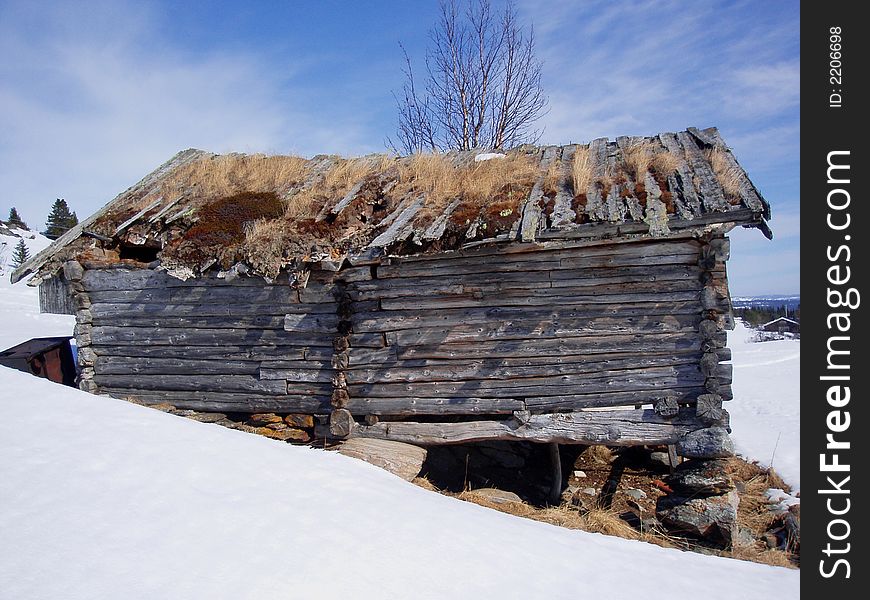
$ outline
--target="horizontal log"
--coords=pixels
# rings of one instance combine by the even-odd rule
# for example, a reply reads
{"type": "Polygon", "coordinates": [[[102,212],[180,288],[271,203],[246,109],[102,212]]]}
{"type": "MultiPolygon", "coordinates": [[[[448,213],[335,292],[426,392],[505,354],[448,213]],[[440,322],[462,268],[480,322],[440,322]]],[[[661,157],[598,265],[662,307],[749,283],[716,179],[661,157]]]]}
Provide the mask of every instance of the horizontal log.
{"type": "MultiPolygon", "coordinates": [[[[338,303],[300,304],[272,304],[264,305],[230,304],[223,305],[214,303],[184,304],[105,302],[98,302],[91,305],[90,309],[94,317],[99,319],[152,317],[223,317],[245,317],[255,314],[261,316],[282,316],[289,314],[328,316],[336,314],[338,303]]],[[[377,301],[358,303],[360,311],[377,309],[377,301]]]]}
{"type": "Polygon", "coordinates": [[[551,358],[510,360],[442,361],[403,361],[377,367],[353,369],[344,372],[348,384],[404,382],[460,381],[486,379],[506,379],[517,380],[522,378],[585,374],[624,369],[698,364],[698,353],[682,355],[646,355],[640,356],[612,355],[557,357],[563,359],[575,359],[554,364],[551,358]]]}
{"type": "Polygon", "coordinates": [[[665,388],[652,391],[646,390],[637,391],[529,397],[524,399],[508,397],[457,397],[453,398],[429,397],[382,398],[378,397],[350,398],[345,407],[356,415],[369,415],[404,417],[419,415],[485,415],[508,414],[519,410],[537,413],[558,412],[595,408],[634,407],[640,405],[651,405],[660,398],[672,398],[677,403],[694,404],[696,398],[704,393],[703,388],[695,387],[665,388]]]}
{"type": "Polygon", "coordinates": [[[262,395],[185,391],[159,391],[130,388],[113,388],[104,386],[98,391],[120,399],[133,399],[139,402],[150,405],[168,403],[178,408],[208,412],[219,412],[262,413],[267,412],[313,414],[325,414],[330,411],[329,397],[308,395],[292,396],[266,396],[262,395]]]}
{"type": "Polygon", "coordinates": [[[285,380],[289,382],[332,383],[332,379],[336,375],[336,371],[327,365],[323,368],[319,369],[283,368],[260,368],[258,372],[261,379],[270,380],[285,380]]]}
{"type": "Polygon", "coordinates": [[[334,315],[315,314],[311,315],[293,315],[289,320],[287,315],[261,315],[249,308],[249,316],[189,316],[181,317],[165,315],[129,317],[117,316],[92,318],[95,326],[169,328],[213,329],[280,330],[292,332],[327,334],[333,332],[337,326],[338,317],[334,315]]]}
{"type": "Polygon", "coordinates": [[[158,288],[142,290],[104,290],[87,292],[92,303],[115,303],[124,302],[128,303],[189,304],[216,303],[238,303],[246,305],[290,305],[299,303],[298,293],[293,288],[279,286],[261,287],[247,286],[243,287],[214,286],[208,287],[173,288],[158,288]]]}
{"type": "Polygon", "coordinates": [[[94,365],[96,372],[105,375],[129,375],[133,374],[154,375],[174,374],[181,375],[187,375],[194,373],[201,375],[244,375],[257,376],[260,368],[260,361],[224,360],[202,360],[179,358],[115,357],[117,356],[97,356],[94,365]]]}
{"type": "Polygon", "coordinates": [[[701,313],[696,291],[650,294],[623,294],[589,295],[562,294],[560,290],[548,290],[551,294],[532,295],[528,294],[510,296],[501,294],[480,298],[472,296],[426,296],[414,298],[390,299],[381,300],[382,310],[410,310],[416,308],[421,310],[494,306],[547,306],[568,304],[577,305],[601,305],[626,304],[639,305],[646,304],[652,313],[676,302],[692,302],[697,304],[697,312],[701,313]]]}
{"type": "Polygon", "coordinates": [[[500,306],[485,306],[462,308],[446,308],[435,311],[422,312],[418,310],[397,310],[360,313],[352,315],[351,320],[355,332],[391,331],[463,325],[492,325],[498,323],[513,323],[558,321],[582,319],[594,319],[609,318],[626,320],[644,318],[649,319],[663,318],[691,319],[694,323],[699,320],[699,304],[694,301],[674,302],[667,306],[656,303],[651,307],[649,303],[629,304],[618,304],[614,306],[552,303],[548,305],[522,307],[500,306]]]}
{"type": "Polygon", "coordinates": [[[264,345],[253,344],[249,345],[157,346],[146,346],[135,344],[104,345],[98,342],[88,347],[99,356],[177,358],[184,358],[214,360],[242,360],[265,361],[269,360],[288,361],[302,361],[303,363],[330,364],[333,353],[332,347],[290,346],[264,345]]]}
{"type": "Polygon", "coordinates": [[[516,379],[483,379],[451,381],[348,384],[348,393],[354,398],[377,397],[381,398],[428,397],[446,398],[459,397],[495,397],[522,398],[533,396],[579,395],[584,394],[645,390],[652,391],[659,389],[687,386],[703,387],[705,378],[695,365],[681,365],[670,367],[653,367],[645,369],[629,369],[625,370],[516,379]]]}
{"type": "Polygon", "coordinates": [[[626,265],[685,264],[696,264],[701,246],[698,242],[691,240],[642,244],[615,244],[608,246],[578,249],[563,249],[547,252],[529,253],[499,261],[476,258],[457,258],[434,263],[416,264],[412,262],[395,261],[391,264],[378,267],[378,279],[415,276],[430,277],[458,274],[505,272],[521,270],[538,271],[566,268],[591,268],[626,265]]]}
{"type": "Polygon", "coordinates": [[[356,428],[353,436],[386,439],[424,445],[456,444],[490,440],[518,440],[553,443],[576,444],[634,445],[673,444],[691,432],[703,427],[692,409],[681,411],[676,417],[668,418],[660,417],[652,410],[624,410],[580,412],[545,415],[532,415],[523,425],[512,419],[497,421],[476,421],[456,423],[383,422],[372,425],[361,425],[356,428]]]}
{"type": "Polygon", "coordinates": [[[418,295],[423,290],[435,290],[444,289],[451,293],[462,293],[457,288],[467,291],[497,291],[503,289],[536,289],[547,286],[548,282],[562,281],[561,286],[586,287],[598,285],[617,285],[634,283],[690,280],[699,281],[703,271],[695,265],[653,266],[647,265],[593,269],[569,269],[558,271],[543,270],[514,273],[485,273],[461,276],[423,277],[407,277],[391,279],[381,279],[350,284],[347,288],[348,293],[360,299],[380,297],[398,297],[402,295],[418,295]]]}
{"type": "Polygon", "coordinates": [[[278,278],[278,280],[268,283],[260,276],[240,276],[230,280],[218,277],[212,273],[183,280],[173,277],[162,271],[143,269],[89,269],[84,271],[82,278],[82,283],[86,291],[142,290],[156,288],[184,288],[223,287],[244,288],[269,286],[293,289],[286,275],[278,278]]]}
{"type": "Polygon", "coordinates": [[[230,329],[201,329],[157,327],[126,327],[100,326],[91,328],[92,343],[105,345],[140,344],[186,346],[212,346],[224,344],[234,345],[239,344],[262,345],[275,344],[287,345],[332,347],[331,336],[313,333],[287,332],[283,330],[245,329],[238,328],[230,329]]]}
{"type": "MultiPolygon", "coordinates": [[[[691,352],[700,350],[701,343],[696,335],[676,334],[642,335],[638,334],[629,336],[617,335],[598,337],[514,341],[516,340],[478,342],[471,344],[450,343],[433,346],[418,346],[399,348],[397,353],[398,359],[431,358],[450,358],[481,359],[504,356],[513,357],[551,356],[569,353],[596,354],[618,352],[656,352],[669,353],[677,351],[691,352]]],[[[355,354],[351,353],[352,363],[355,354]]]]}
{"type": "MultiPolygon", "coordinates": [[[[154,376],[130,375],[113,375],[97,373],[93,379],[99,387],[126,388],[159,391],[243,392],[250,392],[259,395],[287,395],[287,387],[285,381],[273,381],[261,380],[256,377],[241,375],[164,375],[154,376]]],[[[311,384],[306,390],[298,393],[324,394],[324,387],[311,384]]]]}
{"type": "Polygon", "coordinates": [[[598,336],[607,336],[615,334],[692,333],[699,318],[694,315],[677,316],[629,317],[616,318],[606,317],[595,318],[546,320],[541,321],[497,322],[490,324],[455,325],[447,327],[434,327],[399,331],[392,334],[400,347],[416,345],[428,345],[457,342],[466,342],[496,340],[559,339],[598,336]]]}

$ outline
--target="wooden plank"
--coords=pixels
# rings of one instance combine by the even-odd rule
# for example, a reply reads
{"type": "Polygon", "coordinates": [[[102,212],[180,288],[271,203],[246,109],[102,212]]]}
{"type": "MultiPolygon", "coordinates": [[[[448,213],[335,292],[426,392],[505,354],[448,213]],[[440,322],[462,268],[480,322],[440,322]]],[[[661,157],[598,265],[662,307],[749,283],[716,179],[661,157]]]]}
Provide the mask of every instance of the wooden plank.
{"type": "MultiPolygon", "coordinates": [[[[284,305],[277,304],[259,305],[202,303],[198,304],[180,304],[105,302],[92,303],[91,311],[94,318],[103,319],[131,317],[136,318],[145,316],[187,317],[193,316],[204,317],[245,317],[254,314],[261,316],[275,316],[282,317],[286,314],[329,316],[337,313],[337,303],[300,304],[284,305]]],[[[371,310],[377,308],[377,301],[356,303],[360,310],[371,310]]]]}
{"type": "MultiPolygon", "coordinates": [[[[564,268],[568,265],[608,266],[607,259],[614,259],[614,265],[639,265],[658,264],[648,262],[656,256],[667,257],[697,256],[702,245],[692,239],[641,244],[615,244],[578,250],[558,250],[529,253],[505,260],[493,261],[489,256],[462,258],[458,257],[452,260],[444,260],[437,263],[393,261],[378,268],[378,280],[394,277],[430,277],[454,274],[486,273],[510,271],[532,271],[551,268],[564,268]]],[[[682,264],[682,258],[677,258],[677,264],[682,264]]],[[[671,262],[664,262],[660,264],[675,264],[671,262]]]]}
{"type": "Polygon", "coordinates": [[[431,327],[398,331],[395,336],[399,346],[424,345],[459,342],[561,338],[575,338],[595,336],[607,336],[615,334],[684,333],[691,333],[695,331],[696,316],[657,316],[653,318],[643,317],[630,317],[612,318],[608,317],[535,321],[520,321],[498,322],[490,324],[464,325],[454,324],[447,327],[431,327]]]}
{"type": "Polygon", "coordinates": [[[561,147],[547,146],[543,150],[539,168],[542,174],[537,180],[520,210],[522,215],[519,227],[519,236],[522,241],[534,241],[542,225],[542,213],[540,203],[543,193],[543,186],[547,171],[551,163],[559,158],[561,151],[561,147]]]}
{"type": "Polygon", "coordinates": [[[139,211],[127,220],[120,224],[114,231],[113,236],[117,236],[127,228],[134,223],[148,212],[161,204],[164,200],[162,195],[139,211]]]}
{"type": "Polygon", "coordinates": [[[651,391],[690,386],[702,389],[705,378],[694,365],[680,365],[671,367],[659,367],[555,376],[504,380],[499,379],[485,380],[446,381],[410,383],[380,383],[348,385],[348,392],[353,399],[370,397],[387,398],[429,397],[433,398],[480,397],[523,398],[537,396],[559,396],[639,391],[651,391]]]}
{"type": "Polygon", "coordinates": [[[193,391],[159,391],[130,388],[114,388],[103,386],[99,391],[116,398],[125,399],[134,399],[148,405],[168,403],[178,408],[208,412],[220,412],[261,413],[267,412],[313,414],[324,414],[329,412],[329,397],[308,395],[296,396],[285,395],[281,396],[269,396],[238,393],[197,392],[193,391]]]}
{"type": "Polygon", "coordinates": [[[275,281],[267,284],[263,278],[258,276],[244,276],[229,280],[219,277],[213,273],[203,275],[185,280],[178,279],[169,275],[164,271],[145,269],[117,268],[119,269],[89,269],[84,272],[82,279],[82,283],[86,291],[129,290],[139,290],[161,288],[200,288],[223,287],[239,288],[260,287],[278,287],[289,290],[293,289],[286,274],[275,281]]]}
{"type": "Polygon", "coordinates": [[[383,299],[381,303],[384,310],[407,310],[415,308],[422,310],[486,306],[535,306],[568,303],[580,305],[587,304],[612,305],[617,303],[634,304],[647,304],[653,313],[661,306],[665,306],[669,303],[684,302],[697,302],[697,292],[693,291],[668,293],[649,294],[568,295],[563,296],[555,290],[551,296],[524,295],[507,297],[480,298],[453,296],[437,296],[401,299],[383,299]]]}
{"type": "Polygon", "coordinates": [[[571,444],[639,445],[646,444],[668,444],[675,443],[692,431],[703,427],[694,414],[694,409],[681,411],[675,418],[667,419],[659,416],[652,410],[593,411],[545,415],[532,415],[527,422],[518,425],[514,419],[499,421],[478,421],[454,423],[381,422],[374,425],[360,425],[355,432],[356,436],[402,441],[408,443],[426,445],[455,444],[489,440],[519,440],[571,444]]]}
{"type": "Polygon", "coordinates": [[[88,293],[92,303],[104,303],[175,304],[232,303],[251,305],[290,305],[299,303],[297,292],[290,287],[274,286],[267,288],[224,286],[201,288],[162,288],[142,290],[110,290],[92,291],[88,293]]]}
{"type": "Polygon", "coordinates": [[[291,368],[271,368],[261,367],[258,372],[260,379],[269,380],[283,380],[295,382],[324,383],[331,383],[337,372],[328,365],[323,366],[325,367],[319,369],[291,368]]]}
{"type": "Polygon", "coordinates": [[[285,315],[279,316],[250,314],[254,311],[249,308],[249,317],[237,316],[232,317],[216,316],[190,316],[186,317],[166,316],[145,316],[131,317],[127,316],[95,317],[93,322],[94,326],[102,326],[148,328],[208,329],[280,330],[296,333],[315,333],[328,334],[334,332],[338,323],[338,317],[334,315],[285,315]]]}
{"type": "Polygon", "coordinates": [[[703,204],[708,212],[727,212],[732,208],[725,198],[721,187],[708,161],[697,145],[692,136],[687,132],[678,132],[676,136],[685,153],[687,160],[693,171],[693,180],[700,193],[703,204]]]}
{"type": "MultiPolygon", "coordinates": [[[[260,395],[287,395],[287,388],[284,381],[265,381],[251,376],[237,375],[162,375],[149,377],[140,375],[114,375],[96,373],[93,379],[98,386],[112,388],[125,388],[158,391],[243,392],[248,392],[260,395]]],[[[314,384],[310,384],[306,391],[299,394],[324,394],[327,390],[322,386],[318,387],[314,384]]]]}
{"type": "Polygon", "coordinates": [[[133,374],[154,375],[174,374],[185,375],[192,373],[203,375],[227,375],[236,374],[258,376],[260,365],[260,361],[226,360],[213,360],[173,358],[127,357],[103,356],[97,356],[94,365],[96,372],[105,375],[129,375],[133,374]]]}
{"type": "MultiPolygon", "coordinates": [[[[466,293],[509,290],[526,290],[530,293],[553,287],[581,288],[595,286],[608,286],[613,287],[626,284],[628,288],[635,289],[634,284],[641,283],[653,284],[659,282],[663,291],[677,291],[670,287],[675,281],[689,281],[699,290],[702,270],[698,266],[685,265],[681,266],[635,266],[584,270],[578,269],[554,272],[538,272],[487,274],[464,277],[394,279],[352,284],[347,290],[348,296],[358,302],[373,301],[384,298],[398,298],[403,296],[464,294],[466,293]]],[[[357,307],[357,312],[363,312],[368,309],[363,305],[357,307]]],[[[656,291],[657,286],[649,285],[644,289],[656,291]]]]}
{"type": "Polygon", "coordinates": [[[239,344],[262,345],[277,344],[291,346],[312,346],[331,347],[332,343],[331,337],[313,333],[293,333],[282,330],[247,329],[199,329],[148,327],[130,327],[99,326],[91,328],[92,343],[104,345],[141,344],[183,346],[214,346],[223,344],[234,345],[239,344]]]}
{"type": "Polygon", "coordinates": [[[540,307],[498,307],[447,308],[434,312],[423,312],[416,310],[404,310],[369,312],[352,315],[353,329],[358,332],[393,331],[453,326],[492,325],[533,322],[540,324],[549,321],[563,322],[579,319],[589,319],[593,323],[602,318],[625,319],[629,322],[641,318],[648,320],[672,317],[683,323],[696,324],[700,307],[697,301],[685,301],[651,308],[648,303],[611,305],[607,306],[595,305],[551,303],[540,307]]]}
{"type": "MultiPolygon", "coordinates": [[[[484,359],[496,356],[530,357],[555,355],[580,352],[591,354],[619,352],[654,352],[699,351],[702,343],[695,335],[675,334],[639,335],[628,336],[617,335],[589,338],[581,338],[510,341],[491,341],[468,344],[444,344],[433,346],[418,346],[398,349],[398,358],[403,359],[431,358],[470,359],[484,359]]],[[[356,364],[365,363],[359,360],[356,364]]]]}
{"type": "Polygon", "coordinates": [[[386,247],[395,242],[402,241],[411,235],[413,231],[412,220],[424,205],[425,197],[421,195],[408,204],[384,232],[375,237],[368,246],[369,248],[378,247],[386,247]]]}
{"type": "Polygon", "coordinates": [[[247,345],[226,345],[218,344],[210,346],[150,346],[138,344],[103,344],[96,340],[89,348],[99,356],[170,358],[185,358],[211,360],[234,360],[311,362],[329,364],[333,353],[332,346],[324,347],[268,345],[261,345],[254,343],[247,345]]]}
{"type": "Polygon", "coordinates": [[[511,379],[584,374],[621,369],[684,365],[698,365],[698,353],[679,355],[660,355],[631,356],[624,354],[616,354],[592,356],[558,357],[561,362],[555,362],[546,357],[533,359],[495,359],[468,361],[431,360],[415,361],[403,361],[392,364],[347,370],[344,374],[348,384],[403,382],[459,381],[489,379],[511,379]]]}

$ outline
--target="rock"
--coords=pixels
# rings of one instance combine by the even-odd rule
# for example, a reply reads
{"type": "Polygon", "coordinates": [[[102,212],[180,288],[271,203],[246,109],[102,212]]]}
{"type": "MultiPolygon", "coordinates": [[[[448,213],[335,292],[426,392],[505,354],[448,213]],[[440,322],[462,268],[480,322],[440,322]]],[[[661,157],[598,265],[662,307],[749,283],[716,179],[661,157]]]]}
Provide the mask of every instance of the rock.
{"type": "Polygon", "coordinates": [[[591,496],[596,496],[598,493],[597,489],[591,487],[587,487],[580,491],[584,494],[591,496]]]}
{"type": "Polygon", "coordinates": [[[662,468],[666,469],[670,469],[671,466],[669,457],[667,452],[657,452],[651,452],[648,458],[649,463],[653,466],[662,468]]]}
{"type": "Polygon", "coordinates": [[[637,489],[629,489],[625,490],[625,494],[636,500],[639,500],[647,497],[647,494],[643,490],[637,489]]]}
{"type": "Polygon", "coordinates": [[[746,527],[738,527],[736,536],[732,541],[732,545],[736,547],[749,547],[755,544],[756,539],[752,531],[746,527]]]}
{"type": "Polygon", "coordinates": [[[575,470],[574,472],[573,470],[573,476],[576,478],[586,478],[587,474],[583,471],[579,470],[575,470]]]}
{"type": "Polygon", "coordinates": [[[340,454],[361,460],[386,470],[408,481],[412,481],[419,473],[426,458],[427,450],[421,447],[394,441],[363,438],[351,438],[341,444],[337,449],[340,454]]]}
{"type": "Polygon", "coordinates": [[[701,460],[696,459],[684,462],[677,467],[672,475],[667,478],[668,485],[677,492],[687,496],[706,495],[704,496],[722,495],[735,489],[735,483],[727,468],[727,462],[723,460],[701,460]]]}
{"type": "Polygon", "coordinates": [[[778,549],[780,546],[780,540],[778,536],[773,532],[769,531],[764,533],[763,539],[769,549],[778,549]]]}
{"type": "Polygon", "coordinates": [[[171,412],[175,411],[175,407],[168,403],[161,403],[150,405],[150,409],[151,408],[165,412],[171,412]]]}
{"type": "Polygon", "coordinates": [[[288,425],[282,421],[275,423],[270,423],[265,426],[268,428],[277,431],[282,431],[288,429],[288,425]]]}
{"type": "Polygon", "coordinates": [[[710,459],[730,457],[734,455],[734,448],[733,443],[727,430],[721,427],[710,427],[691,432],[682,438],[677,445],[677,453],[687,458],[705,458],[710,459]]]}
{"type": "Polygon", "coordinates": [[[314,419],[312,415],[296,414],[289,414],[284,417],[284,422],[288,425],[299,428],[314,428],[314,419]]]}
{"type": "Polygon", "coordinates": [[[269,424],[283,422],[283,418],[273,413],[262,413],[260,414],[251,414],[247,419],[248,423],[256,426],[269,424]]]}
{"type": "Polygon", "coordinates": [[[197,413],[197,414],[188,416],[190,419],[206,423],[216,423],[222,421],[226,419],[226,415],[219,413],[197,413]]]}
{"type": "Polygon", "coordinates": [[[467,492],[467,495],[479,497],[496,504],[521,503],[524,501],[515,493],[494,488],[482,488],[467,492]]]}
{"type": "Polygon", "coordinates": [[[736,537],[737,510],[739,498],[736,492],[732,491],[725,495],[700,498],[687,498],[679,496],[666,496],[659,499],[656,509],[657,518],[673,532],[687,534],[727,545],[736,537]]]}
{"type": "Polygon", "coordinates": [[[281,441],[291,441],[295,442],[306,443],[310,441],[311,437],[306,431],[292,428],[288,428],[278,431],[267,427],[256,428],[255,433],[281,441]]]}

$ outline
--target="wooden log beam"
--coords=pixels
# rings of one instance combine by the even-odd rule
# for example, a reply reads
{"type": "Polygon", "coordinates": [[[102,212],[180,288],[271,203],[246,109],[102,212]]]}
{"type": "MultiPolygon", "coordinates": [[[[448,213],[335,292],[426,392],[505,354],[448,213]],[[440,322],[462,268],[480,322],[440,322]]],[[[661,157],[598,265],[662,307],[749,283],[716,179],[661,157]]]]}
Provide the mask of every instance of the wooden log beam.
{"type": "Polygon", "coordinates": [[[287,332],[283,330],[247,329],[240,328],[198,329],[159,327],[127,327],[99,326],[91,329],[93,343],[107,345],[142,344],[180,346],[218,346],[222,344],[235,345],[247,344],[254,345],[321,346],[329,347],[332,343],[328,336],[315,333],[305,333],[287,332]]]}
{"type": "Polygon", "coordinates": [[[329,364],[332,356],[332,347],[261,345],[254,343],[250,345],[176,346],[146,346],[135,344],[127,344],[105,345],[97,343],[89,347],[97,356],[197,359],[212,360],[225,360],[299,362],[310,364],[329,364]]]}
{"type": "Polygon", "coordinates": [[[287,395],[273,396],[239,393],[183,391],[160,391],[132,388],[117,388],[102,386],[99,392],[121,399],[130,399],[149,405],[168,403],[177,408],[209,412],[263,413],[268,412],[314,414],[326,414],[330,411],[329,396],[300,395],[296,396],[287,395]]]}
{"type": "MultiPolygon", "coordinates": [[[[243,375],[162,375],[149,377],[140,375],[112,375],[99,373],[94,376],[94,380],[98,386],[110,388],[126,388],[159,391],[248,392],[259,395],[288,395],[287,382],[279,381],[261,380],[255,377],[243,375]]],[[[300,385],[297,394],[321,395],[331,390],[331,386],[312,384],[300,385]]]]}
{"type": "Polygon", "coordinates": [[[651,410],[615,410],[566,413],[543,415],[532,415],[526,423],[521,425],[514,419],[499,421],[477,421],[457,423],[383,422],[369,426],[363,425],[356,428],[354,435],[360,437],[395,440],[413,444],[428,445],[457,444],[488,440],[514,440],[569,444],[643,445],[676,443],[689,433],[702,427],[691,409],[671,419],[666,419],[657,415],[651,410]]]}

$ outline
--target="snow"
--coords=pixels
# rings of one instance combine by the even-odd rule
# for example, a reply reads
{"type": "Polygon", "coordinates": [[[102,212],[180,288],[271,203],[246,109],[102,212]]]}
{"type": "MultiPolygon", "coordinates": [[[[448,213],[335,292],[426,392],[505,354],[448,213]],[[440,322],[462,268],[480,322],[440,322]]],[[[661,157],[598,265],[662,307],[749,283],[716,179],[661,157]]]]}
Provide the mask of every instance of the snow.
{"type": "Polygon", "coordinates": [[[480,162],[495,159],[502,159],[506,157],[506,155],[501,153],[482,153],[475,156],[475,162],[480,162]]]}
{"type": "Polygon", "coordinates": [[[796,492],[800,487],[800,340],[783,340],[754,343],[749,341],[754,332],[738,320],[735,329],[728,334],[728,344],[732,351],[734,400],[725,404],[731,416],[732,436],[738,452],[744,456],[757,460],[765,466],[772,466],[796,492]]]}
{"type": "Polygon", "coordinates": [[[38,289],[24,285],[24,281],[12,285],[9,279],[12,269],[8,263],[4,269],[3,257],[8,258],[7,262],[11,262],[11,255],[19,239],[24,239],[32,257],[49,245],[52,241],[36,232],[15,229],[15,233],[19,234],[21,238],[0,234],[0,324],[0,351],[4,350],[34,337],[42,337],[72,335],[75,320],[74,316],[40,314],[38,306],[38,289]]]}
{"type": "MultiPolygon", "coordinates": [[[[570,530],[507,515],[421,489],[371,465],[330,452],[294,446],[68,388],[0,366],[0,501],[0,598],[259,599],[313,596],[320,598],[573,598],[584,595],[623,599],[735,598],[799,597],[798,571],[662,548],[640,542],[570,530]]],[[[35,290],[5,282],[0,287],[0,315],[3,340],[71,332],[72,318],[37,314],[35,290]]],[[[771,361],[767,348],[752,348],[735,346],[735,406],[744,402],[736,386],[751,382],[774,391],[782,382],[755,374],[742,353],[759,351],[758,360],[771,361]]],[[[733,421],[740,448],[754,448],[746,419],[759,411],[748,408],[733,421]]],[[[776,463],[796,452],[797,437],[782,436],[776,463]]],[[[797,411],[797,404],[775,403],[759,388],[765,407],[797,411]]]]}

